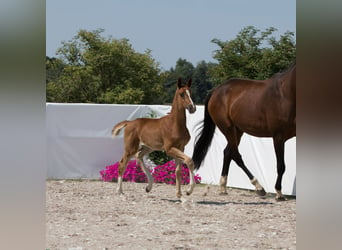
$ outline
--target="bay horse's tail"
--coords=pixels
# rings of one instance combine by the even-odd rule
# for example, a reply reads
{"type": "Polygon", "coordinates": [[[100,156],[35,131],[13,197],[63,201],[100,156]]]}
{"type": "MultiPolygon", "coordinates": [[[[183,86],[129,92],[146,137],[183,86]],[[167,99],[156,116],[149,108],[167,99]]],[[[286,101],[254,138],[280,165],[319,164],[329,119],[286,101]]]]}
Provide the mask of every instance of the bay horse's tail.
{"type": "Polygon", "coordinates": [[[208,104],[212,94],[212,92],[210,92],[207,97],[205,104],[204,118],[201,132],[197,137],[196,135],[194,150],[193,154],[192,159],[194,163],[194,167],[195,169],[199,169],[203,160],[204,160],[212,140],[215,131],[216,125],[213,121],[209,113],[208,108],[208,104]]]}
{"type": "Polygon", "coordinates": [[[128,125],[129,121],[125,120],[126,121],[123,121],[115,125],[112,130],[112,137],[114,137],[118,135],[120,133],[121,129],[122,129],[128,125]]]}

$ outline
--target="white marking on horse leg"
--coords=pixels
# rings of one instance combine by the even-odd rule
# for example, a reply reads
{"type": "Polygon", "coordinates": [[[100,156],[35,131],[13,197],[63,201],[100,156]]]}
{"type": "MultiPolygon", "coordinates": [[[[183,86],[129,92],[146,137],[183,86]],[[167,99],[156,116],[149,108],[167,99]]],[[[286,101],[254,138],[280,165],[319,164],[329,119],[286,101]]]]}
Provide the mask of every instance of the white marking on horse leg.
{"type": "Polygon", "coordinates": [[[228,176],[221,176],[220,179],[220,193],[223,194],[227,194],[227,180],[228,176]]]}
{"type": "Polygon", "coordinates": [[[286,199],[282,193],[281,190],[276,190],[276,200],[281,201],[287,200],[286,199]]]}
{"type": "Polygon", "coordinates": [[[118,178],[118,182],[117,193],[119,194],[123,194],[122,189],[122,177],[119,176],[118,178]]]}
{"type": "Polygon", "coordinates": [[[257,190],[259,190],[263,189],[261,185],[259,184],[258,180],[254,177],[251,181],[251,183],[255,186],[257,190]]]}
{"type": "Polygon", "coordinates": [[[266,195],[266,193],[263,187],[259,184],[258,180],[254,177],[251,181],[251,182],[256,188],[256,192],[257,190],[258,195],[262,196],[266,195]]]}

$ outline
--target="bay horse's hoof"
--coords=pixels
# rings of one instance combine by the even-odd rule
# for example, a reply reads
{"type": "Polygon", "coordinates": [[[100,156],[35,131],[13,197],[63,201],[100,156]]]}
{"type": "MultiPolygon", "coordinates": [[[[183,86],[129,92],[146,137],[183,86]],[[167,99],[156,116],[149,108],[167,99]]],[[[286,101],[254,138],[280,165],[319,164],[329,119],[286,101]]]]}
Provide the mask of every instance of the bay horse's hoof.
{"type": "Polygon", "coordinates": [[[284,196],[280,196],[275,198],[277,202],[278,201],[286,201],[287,200],[284,196]]]}
{"type": "Polygon", "coordinates": [[[264,189],[259,189],[261,190],[256,190],[257,195],[260,196],[266,196],[266,193],[264,189]]]}

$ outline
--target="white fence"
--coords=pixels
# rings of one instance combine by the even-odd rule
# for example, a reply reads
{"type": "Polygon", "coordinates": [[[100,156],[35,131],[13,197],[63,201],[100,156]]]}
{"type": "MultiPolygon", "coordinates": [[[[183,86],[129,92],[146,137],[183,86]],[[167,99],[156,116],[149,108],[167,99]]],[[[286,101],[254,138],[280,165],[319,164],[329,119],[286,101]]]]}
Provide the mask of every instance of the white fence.
{"type": "MultiPolygon", "coordinates": [[[[116,123],[125,120],[131,120],[141,117],[146,117],[153,113],[162,116],[170,111],[171,106],[155,105],[122,105],[88,104],[65,104],[47,103],[46,108],[47,142],[47,178],[65,179],[82,178],[100,178],[99,172],[107,166],[119,161],[123,152],[123,138],[119,136],[113,139],[111,135],[111,130],[116,123]]],[[[249,170],[256,176],[267,192],[275,192],[274,187],[277,175],[276,162],[272,139],[254,137],[244,134],[239,147],[240,152],[249,170]]],[[[202,183],[215,184],[219,183],[223,161],[223,150],[228,142],[217,128],[211,146],[201,168],[198,173],[202,178],[202,183]]],[[[283,178],[283,194],[296,195],[296,139],[294,138],[285,143],[285,155],[286,171],[283,178]]],[[[254,189],[247,177],[239,167],[232,160],[229,172],[228,186],[243,188],[254,189]]],[[[204,106],[198,106],[195,114],[187,114],[187,125],[191,135],[191,140],[185,148],[185,154],[192,156],[196,126],[203,118],[204,106]]]]}

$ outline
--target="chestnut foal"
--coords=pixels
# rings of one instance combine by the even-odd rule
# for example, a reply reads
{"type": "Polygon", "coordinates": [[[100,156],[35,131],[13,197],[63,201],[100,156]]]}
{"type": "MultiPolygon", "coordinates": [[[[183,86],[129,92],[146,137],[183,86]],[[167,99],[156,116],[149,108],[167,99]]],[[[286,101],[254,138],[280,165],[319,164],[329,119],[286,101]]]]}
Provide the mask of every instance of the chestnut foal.
{"type": "Polygon", "coordinates": [[[119,134],[120,130],[125,128],[124,135],[124,152],[119,164],[118,175],[118,185],[117,192],[122,194],[122,177],[125,171],[127,163],[131,157],[135,156],[139,165],[141,166],[148,179],[148,184],[146,187],[146,193],[152,190],[153,178],[150,172],[146,167],[143,161],[143,156],[154,151],[165,151],[166,154],[174,158],[176,162],[176,195],[179,199],[182,195],[180,186],[181,180],[181,166],[183,161],[189,169],[190,175],[190,181],[189,188],[185,194],[189,195],[192,193],[195,185],[194,174],[194,164],[191,158],[183,153],[185,146],[190,141],[190,135],[186,125],[186,117],[185,108],[191,113],[196,112],[196,107],[191,98],[191,78],[185,85],[179,77],[177,87],[172,104],[171,112],[165,116],[158,119],[148,118],[139,118],[132,121],[123,121],[115,125],[112,131],[113,137],[119,134]]]}

